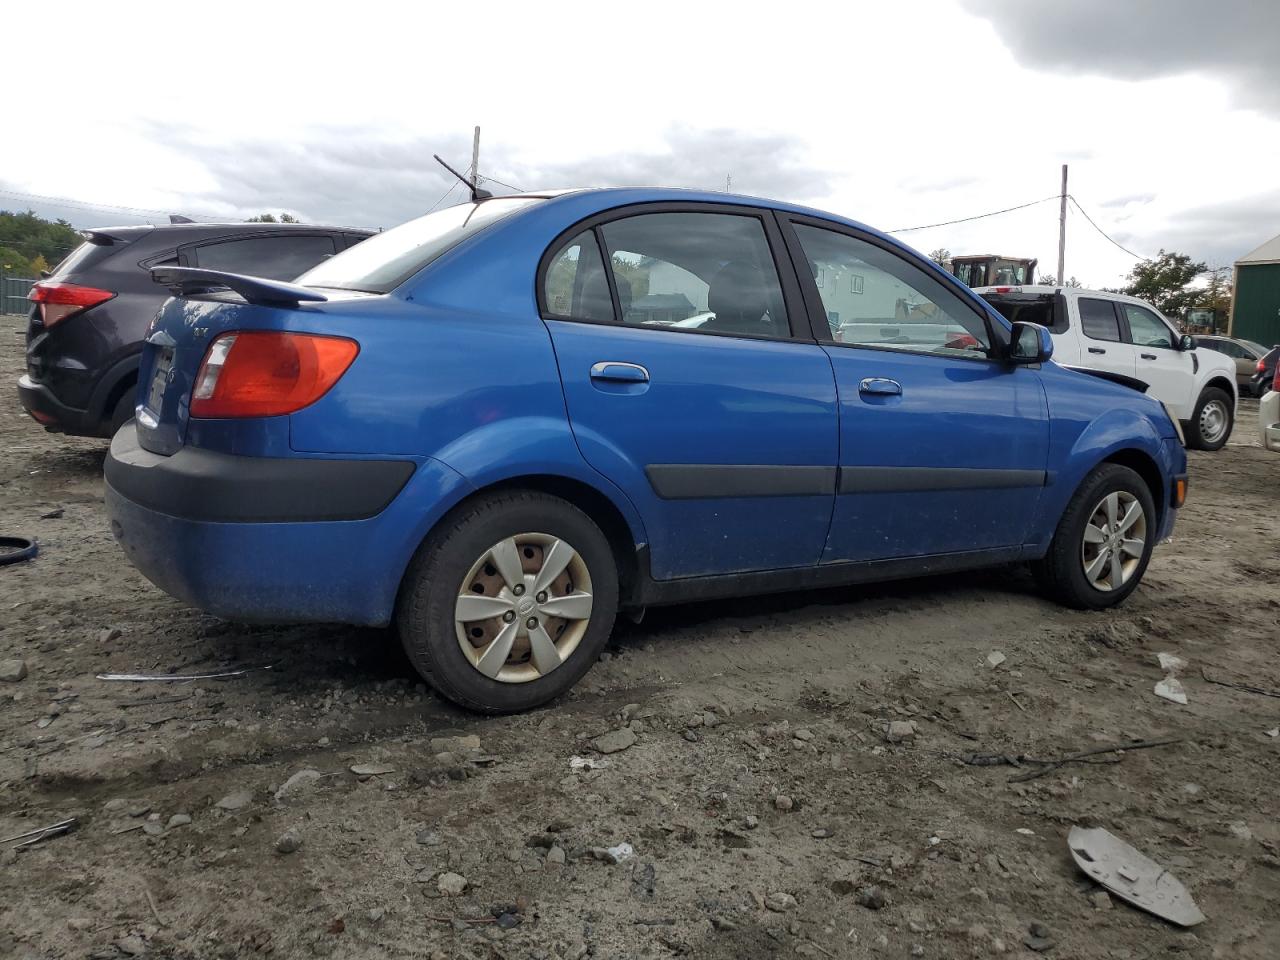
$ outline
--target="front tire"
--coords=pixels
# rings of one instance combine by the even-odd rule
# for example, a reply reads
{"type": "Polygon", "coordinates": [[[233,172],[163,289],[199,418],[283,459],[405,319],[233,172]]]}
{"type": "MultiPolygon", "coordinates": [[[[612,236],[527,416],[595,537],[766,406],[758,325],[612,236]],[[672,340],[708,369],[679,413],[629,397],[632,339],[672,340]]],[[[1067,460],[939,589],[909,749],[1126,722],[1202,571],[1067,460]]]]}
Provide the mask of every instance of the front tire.
{"type": "Polygon", "coordinates": [[[424,679],[445,697],[467,709],[488,713],[511,713],[530,709],[558,697],[576,684],[598,658],[611,633],[618,603],[618,573],[609,540],[585,513],[562,499],[533,491],[510,491],[481,497],[456,508],[422,544],[404,579],[397,608],[397,625],[406,654],[424,679]]]}
{"type": "Polygon", "coordinates": [[[1104,463],[1087,476],[1070,501],[1060,521],[1046,557],[1031,564],[1037,580],[1048,595],[1062,604],[1081,609],[1103,609],[1118,604],[1136,589],[1148,564],[1159,527],[1153,498],[1145,482],[1135,471],[1117,464],[1104,463]]]}
{"type": "Polygon", "coordinates": [[[1234,414],[1231,398],[1226,391],[1216,387],[1207,387],[1200,395],[1187,430],[1188,445],[1197,449],[1215,452],[1225,445],[1232,431],[1234,414]]]}

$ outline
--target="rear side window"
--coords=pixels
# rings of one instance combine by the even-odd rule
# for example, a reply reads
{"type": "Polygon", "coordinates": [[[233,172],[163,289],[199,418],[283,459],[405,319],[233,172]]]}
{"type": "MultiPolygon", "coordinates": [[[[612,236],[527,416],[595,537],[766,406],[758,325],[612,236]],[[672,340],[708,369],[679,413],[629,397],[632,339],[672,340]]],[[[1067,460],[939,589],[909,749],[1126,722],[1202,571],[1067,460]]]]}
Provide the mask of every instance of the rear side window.
{"type": "Polygon", "coordinates": [[[1128,323],[1132,342],[1137,345],[1174,349],[1173,333],[1159,318],[1148,309],[1125,303],[1123,307],[1128,323]]]}
{"type": "Polygon", "coordinates": [[[328,236],[263,236],[216,242],[195,247],[189,254],[192,264],[197,267],[284,281],[293,280],[335,252],[333,237],[328,236]]]}
{"type": "Polygon", "coordinates": [[[762,222],[754,216],[693,212],[639,214],[602,225],[601,229],[624,324],[755,337],[789,337],[790,331],[781,287],[762,222]]]}
{"type": "Polygon", "coordinates": [[[1120,342],[1119,327],[1115,309],[1111,301],[1088,298],[1079,298],[1078,303],[1082,330],[1086,336],[1096,340],[1120,342]]]}
{"type": "Polygon", "coordinates": [[[577,235],[562,246],[548,265],[544,281],[544,300],[549,316],[605,322],[612,322],[615,318],[603,260],[594,233],[589,230],[577,235]]]}

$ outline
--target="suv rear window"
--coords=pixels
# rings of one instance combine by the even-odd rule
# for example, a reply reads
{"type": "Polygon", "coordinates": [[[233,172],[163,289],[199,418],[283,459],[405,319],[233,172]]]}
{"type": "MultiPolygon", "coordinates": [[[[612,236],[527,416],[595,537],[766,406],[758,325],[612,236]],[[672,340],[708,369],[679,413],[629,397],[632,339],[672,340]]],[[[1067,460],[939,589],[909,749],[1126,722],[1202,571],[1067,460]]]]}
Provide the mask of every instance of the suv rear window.
{"type": "Polygon", "coordinates": [[[98,243],[87,241],[78,246],[51,271],[50,278],[63,278],[73,273],[82,272],[104,260],[123,247],[126,243],[98,243]]]}
{"type": "Polygon", "coordinates": [[[445,252],[475,233],[503,218],[541,202],[543,197],[494,198],[476,203],[465,203],[429,214],[370,237],[357,245],[322,263],[298,278],[298,283],[315,287],[343,289],[373,293],[388,293],[445,252]]]}
{"type": "Polygon", "coordinates": [[[277,235],[244,238],[214,242],[197,246],[191,251],[192,266],[283,281],[291,281],[335,252],[334,239],[329,236],[284,236],[277,235]]]}
{"type": "Polygon", "coordinates": [[[1054,310],[1056,296],[1052,294],[1033,294],[1005,295],[989,294],[982,297],[1010,322],[1029,322],[1041,325],[1056,333],[1061,333],[1067,330],[1065,315],[1059,319],[1054,314],[1063,312],[1054,310]]]}

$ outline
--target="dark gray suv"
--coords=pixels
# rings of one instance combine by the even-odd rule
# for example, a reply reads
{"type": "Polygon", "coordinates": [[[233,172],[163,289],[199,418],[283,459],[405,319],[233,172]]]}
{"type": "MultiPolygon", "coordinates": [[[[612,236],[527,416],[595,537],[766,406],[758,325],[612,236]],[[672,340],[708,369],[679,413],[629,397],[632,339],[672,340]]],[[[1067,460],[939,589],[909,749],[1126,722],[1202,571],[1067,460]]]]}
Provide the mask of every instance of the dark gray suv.
{"type": "Polygon", "coordinates": [[[205,224],[186,223],[103,228],[84,231],[85,241],[31,290],[25,373],[17,382],[21,403],[34,419],[51,431],[77,435],[109,437],[133,415],[139,357],[148,325],[170,293],[151,279],[149,268],[162,265],[191,266],[282,280],[293,280],[323,259],[364,240],[371,232],[357,229],[270,223],[205,224]]]}

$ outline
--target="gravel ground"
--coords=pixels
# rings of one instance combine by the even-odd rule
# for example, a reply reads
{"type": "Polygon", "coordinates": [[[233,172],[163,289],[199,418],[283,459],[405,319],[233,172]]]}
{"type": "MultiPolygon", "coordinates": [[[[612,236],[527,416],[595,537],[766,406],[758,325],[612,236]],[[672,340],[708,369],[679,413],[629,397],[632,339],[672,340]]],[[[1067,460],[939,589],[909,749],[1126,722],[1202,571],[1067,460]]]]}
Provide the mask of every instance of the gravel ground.
{"type": "Polygon", "coordinates": [[[1191,498],[1137,593],[1120,610],[1094,615],[1043,602],[1021,569],[651,611],[641,626],[621,626],[605,658],[565,701],[524,716],[484,720],[452,710],[417,682],[390,632],[330,627],[252,628],[215,620],[166,597],[130,568],[110,537],[101,507],[103,443],[47,435],[23,414],[10,388],[21,367],[21,318],[0,317],[0,532],[39,537],[39,558],[0,570],[0,660],[22,659],[26,678],[0,682],[0,838],[75,817],[76,831],[0,855],[0,957],[670,957],[978,957],[998,955],[1074,958],[1280,957],[1280,736],[1280,699],[1206,682],[1201,673],[1280,692],[1280,553],[1276,541],[1280,459],[1257,447],[1249,401],[1236,439],[1220,454],[1191,453],[1191,498]],[[1190,889],[1209,920],[1185,931],[1103,896],[1074,866],[1064,840],[1071,825],[1104,825],[1174,872],[1190,889]],[[1068,765],[1031,782],[1010,782],[1028,767],[964,764],[975,752],[1041,758],[1154,737],[1179,739],[1172,745],[1068,765]],[[263,666],[236,678],[185,683],[100,682],[98,672],[187,673],[263,666]],[[1186,706],[1155,697],[1159,651],[1185,657],[1186,706]]]}

